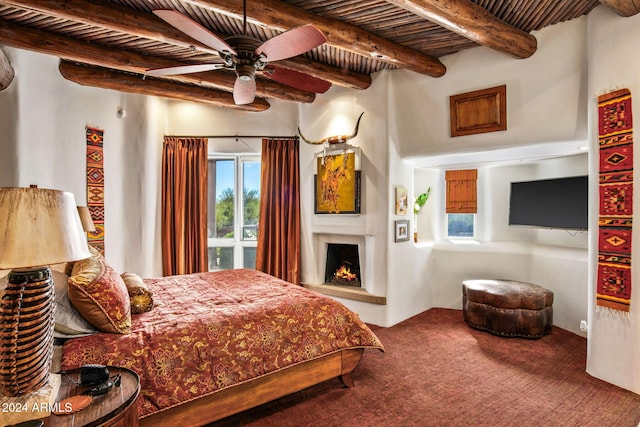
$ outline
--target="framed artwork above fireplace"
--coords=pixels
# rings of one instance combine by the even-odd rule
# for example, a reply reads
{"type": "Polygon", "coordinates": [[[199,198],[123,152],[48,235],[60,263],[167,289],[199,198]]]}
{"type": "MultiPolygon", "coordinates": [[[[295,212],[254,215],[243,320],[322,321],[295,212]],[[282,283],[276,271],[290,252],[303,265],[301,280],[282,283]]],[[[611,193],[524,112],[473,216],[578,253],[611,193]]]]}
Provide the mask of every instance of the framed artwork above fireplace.
{"type": "Polygon", "coordinates": [[[314,214],[360,214],[361,179],[360,160],[360,151],[354,147],[350,149],[331,153],[318,153],[316,160],[316,173],[314,177],[314,214]]]}

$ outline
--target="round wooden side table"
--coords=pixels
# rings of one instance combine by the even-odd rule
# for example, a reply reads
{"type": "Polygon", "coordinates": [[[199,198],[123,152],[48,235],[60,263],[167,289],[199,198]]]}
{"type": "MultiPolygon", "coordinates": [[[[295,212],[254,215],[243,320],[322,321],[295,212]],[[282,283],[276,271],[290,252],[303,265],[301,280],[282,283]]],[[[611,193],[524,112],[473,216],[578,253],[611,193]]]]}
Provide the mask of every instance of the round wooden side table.
{"type": "MultiPolygon", "coordinates": [[[[137,374],[129,369],[108,366],[110,377],[120,375],[120,386],[111,388],[106,394],[93,397],[89,406],[75,413],[66,415],[57,415],[53,414],[44,420],[44,426],[51,427],[78,427],[82,426],[93,427],[138,427],[137,400],[140,389],[140,382],[137,374]]],[[[56,399],[57,403],[68,397],[80,394],[91,387],[78,385],[80,381],[80,369],[74,369],[62,375],[60,388],[56,399]]]]}

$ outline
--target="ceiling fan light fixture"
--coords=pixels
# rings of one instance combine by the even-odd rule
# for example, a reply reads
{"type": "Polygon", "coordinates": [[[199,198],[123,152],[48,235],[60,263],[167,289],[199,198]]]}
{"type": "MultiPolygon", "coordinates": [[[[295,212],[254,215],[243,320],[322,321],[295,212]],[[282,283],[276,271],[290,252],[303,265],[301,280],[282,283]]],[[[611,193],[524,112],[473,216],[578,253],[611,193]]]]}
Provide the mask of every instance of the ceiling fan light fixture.
{"type": "Polygon", "coordinates": [[[243,81],[249,81],[254,80],[256,70],[254,66],[250,64],[236,64],[236,73],[238,78],[243,81]]]}
{"type": "MultiPolygon", "coordinates": [[[[237,76],[233,89],[234,102],[240,105],[254,102],[256,89],[256,72],[263,72],[270,62],[286,59],[308,52],[326,42],[326,37],[323,32],[310,24],[299,26],[279,34],[263,42],[247,34],[246,21],[246,0],[243,0],[243,34],[233,35],[223,39],[188,16],[175,10],[159,9],[153,11],[158,17],[182,32],[216,51],[223,63],[187,65],[148,70],[150,75],[163,76],[192,73],[218,69],[234,70],[237,76]]],[[[312,89],[318,93],[324,93],[331,84],[303,73],[287,73],[283,71],[271,78],[286,85],[305,90],[312,89]]]]}

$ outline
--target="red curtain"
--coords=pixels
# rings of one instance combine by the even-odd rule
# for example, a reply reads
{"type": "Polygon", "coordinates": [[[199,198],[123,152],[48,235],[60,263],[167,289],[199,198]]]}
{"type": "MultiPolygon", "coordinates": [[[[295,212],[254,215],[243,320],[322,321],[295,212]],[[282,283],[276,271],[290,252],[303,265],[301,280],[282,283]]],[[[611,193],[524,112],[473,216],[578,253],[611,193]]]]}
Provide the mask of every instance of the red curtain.
{"type": "Polygon", "coordinates": [[[187,138],[165,137],[162,158],[162,251],[163,273],[166,276],[208,271],[207,220],[207,138],[187,138]]]}
{"type": "Polygon", "coordinates": [[[299,159],[299,142],[297,138],[287,139],[273,139],[268,138],[262,140],[262,157],[259,227],[257,247],[256,269],[298,285],[301,283],[300,218],[300,182],[299,159]]]}

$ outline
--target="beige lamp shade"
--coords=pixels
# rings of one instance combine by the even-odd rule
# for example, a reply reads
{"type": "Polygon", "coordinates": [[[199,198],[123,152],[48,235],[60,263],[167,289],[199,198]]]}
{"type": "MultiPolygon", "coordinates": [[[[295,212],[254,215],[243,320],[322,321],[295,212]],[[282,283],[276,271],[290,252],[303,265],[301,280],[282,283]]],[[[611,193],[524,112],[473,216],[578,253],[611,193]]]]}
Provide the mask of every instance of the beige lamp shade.
{"type": "Polygon", "coordinates": [[[88,233],[92,233],[96,231],[95,225],[92,219],[89,208],[86,206],[78,206],[77,208],[81,223],[84,231],[88,233]]]}
{"type": "Polygon", "coordinates": [[[90,256],[85,235],[72,193],[54,190],[35,188],[0,188],[0,269],[10,269],[42,266],[84,259],[90,256]]]}

